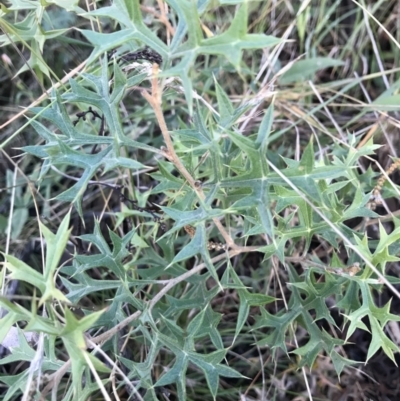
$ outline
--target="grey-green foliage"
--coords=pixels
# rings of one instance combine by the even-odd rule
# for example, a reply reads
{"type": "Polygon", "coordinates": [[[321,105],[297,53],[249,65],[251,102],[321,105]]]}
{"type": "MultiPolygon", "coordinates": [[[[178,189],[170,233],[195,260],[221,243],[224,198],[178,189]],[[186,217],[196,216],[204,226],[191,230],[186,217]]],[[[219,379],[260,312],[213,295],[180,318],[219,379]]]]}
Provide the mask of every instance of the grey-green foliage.
{"type": "MultiPolygon", "coordinates": [[[[200,372],[206,379],[211,397],[218,397],[220,376],[245,380],[244,373],[226,363],[230,348],[241,341],[241,336],[251,331],[258,346],[288,352],[287,344],[299,324],[309,335],[306,344],[292,352],[299,356],[299,366],[312,366],[317,356],[323,352],[330,357],[338,374],[352,362],[339,353],[338,348],[358,329],[371,331],[368,359],[381,348],[391,359],[398,348],[387,336],[384,329],[387,322],[400,320],[389,311],[390,303],[381,308],[375,305],[372,293],[383,285],[369,265],[377,267],[384,276],[386,263],[397,259],[393,246],[399,237],[399,227],[387,236],[382,227],[380,239],[373,247],[367,238],[345,225],[349,219],[377,216],[368,207],[368,189],[355,169],[359,158],[374,152],[375,146],[369,143],[357,151],[354,137],[349,135],[350,146],[335,144],[321,157],[316,158],[314,141],[310,140],[303,150],[300,160],[282,156],[275,165],[271,160],[277,160],[271,145],[278,137],[272,137],[274,105],[270,105],[258,127],[245,137],[238,129],[238,120],[250,105],[234,106],[222,85],[215,83],[215,102],[217,113],[210,113],[199,103],[194,101],[191,75],[197,55],[218,55],[240,69],[242,49],[264,48],[279,43],[279,39],[260,34],[247,34],[247,1],[238,7],[230,25],[223,33],[204,39],[199,20],[207,5],[206,1],[196,7],[195,2],[173,0],[167,1],[177,18],[176,33],[170,45],[165,45],[143,21],[138,1],[118,0],[111,5],[82,15],[86,18],[108,18],[117,22],[121,29],[111,34],[80,30],[94,47],[88,62],[94,68],[69,81],[68,88],[53,92],[49,106],[32,109],[36,116],[30,123],[44,142],[23,149],[43,160],[40,180],[44,180],[52,167],[80,169],[76,184],[56,196],[58,200],[73,204],[82,217],[82,200],[90,180],[100,173],[106,178],[118,180],[118,171],[138,172],[152,156],[161,154],[160,149],[133,137],[123,126],[120,107],[128,90],[135,86],[146,85],[147,74],[133,71],[128,77],[115,60],[109,62],[105,53],[117,47],[147,45],[164,56],[164,70],[159,76],[180,78],[188,106],[178,110],[173,136],[178,155],[196,179],[200,179],[206,197],[203,201],[180,175],[174,174],[172,162],[160,160],[151,176],[156,184],[145,196],[164,194],[168,203],[160,209],[171,222],[171,228],[152,243],[156,222],[150,221],[120,236],[117,230],[105,232],[97,221],[92,234],[82,235],[80,239],[96,248],[92,255],[74,255],[73,261],[58,272],[58,262],[69,234],[67,215],[56,234],[43,227],[47,243],[46,267],[43,275],[9,254],[6,264],[13,278],[27,282],[35,288],[41,301],[51,309],[50,300],[80,302],[88,296],[98,296],[110,290],[115,290],[106,310],[88,313],[79,321],[65,306],[63,322],[52,312],[47,318],[1,298],[1,305],[10,313],[1,319],[2,337],[15,322],[28,321],[28,329],[47,334],[43,367],[50,371],[60,369],[60,362],[54,354],[55,340],[60,337],[71,361],[72,389],[62,399],[81,398],[97,390],[98,386],[88,371],[89,360],[100,375],[109,369],[85,348],[84,335],[97,329],[110,330],[136,312],[130,335],[137,346],[145,346],[143,359],[119,357],[136,389],[145,389],[145,399],[157,399],[156,389],[174,384],[180,401],[188,397],[188,372],[200,372]],[[227,255],[213,260],[207,245],[212,218],[219,218],[234,233],[241,233],[236,242],[258,245],[263,261],[252,269],[269,266],[269,261],[276,256],[287,268],[289,293],[286,307],[274,313],[266,306],[277,299],[248,285],[249,278],[238,274],[227,255]],[[360,263],[363,269],[357,276],[350,275],[334,251],[328,267],[317,259],[301,275],[287,259],[294,246],[302,243],[306,252],[316,235],[336,249],[345,237],[353,246],[347,248],[349,264],[360,263]],[[71,104],[83,109],[91,106],[104,116],[108,137],[84,130],[82,122],[75,126],[69,114],[71,104]],[[222,314],[214,310],[213,302],[229,290],[238,295],[236,322],[227,335],[223,329],[222,314]],[[321,327],[320,322],[336,323],[326,303],[327,298],[334,299],[348,326],[346,339],[338,339],[321,327]],[[187,274],[187,263],[194,256],[197,264],[204,263],[202,274],[187,274]],[[167,283],[159,280],[180,280],[157,302],[152,301],[167,283]],[[185,225],[195,226],[196,232],[192,239],[176,236],[185,225]],[[55,288],[55,274],[60,274],[66,295],[55,288]],[[90,274],[94,270],[104,272],[105,279],[94,279],[90,274]],[[122,155],[139,154],[139,150],[145,155],[140,161],[122,155]],[[155,377],[155,366],[161,364],[162,375],[155,377]],[[136,245],[136,251],[127,251],[131,243],[136,245]],[[369,318],[370,330],[361,319],[369,318]],[[92,153],[93,145],[99,146],[99,152],[92,153]],[[251,324],[250,313],[256,319],[251,324]]],[[[9,387],[6,400],[26,385],[27,375],[24,371],[18,376],[0,378],[9,387]]],[[[4,363],[33,353],[23,340],[4,363]]],[[[103,349],[111,355],[119,350],[115,336],[103,349]]],[[[118,212],[119,223],[130,220],[129,211],[118,212]]],[[[398,283],[398,278],[388,277],[391,283],[398,283]]],[[[135,212],[148,217],[144,211],[135,212]]]]}

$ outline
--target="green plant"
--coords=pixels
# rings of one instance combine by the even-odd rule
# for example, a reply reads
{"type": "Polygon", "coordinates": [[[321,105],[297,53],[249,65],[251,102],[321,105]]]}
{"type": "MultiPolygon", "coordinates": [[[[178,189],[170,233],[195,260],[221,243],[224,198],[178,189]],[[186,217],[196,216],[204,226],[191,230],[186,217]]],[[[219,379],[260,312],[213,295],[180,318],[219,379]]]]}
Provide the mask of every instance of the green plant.
{"type": "MultiPolygon", "coordinates": [[[[233,9],[223,8],[227,25],[222,32],[204,39],[201,22],[212,14],[207,13],[210,2],[169,1],[169,19],[160,11],[159,19],[166,31],[173,31],[172,40],[163,42],[144,22],[138,1],[120,1],[87,13],[75,6],[66,9],[99,25],[118,25],[119,29],[111,33],[79,29],[93,47],[83,71],[50,92],[45,106],[30,108],[28,125],[40,138],[21,150],[42,160],[40,174],[34,173],[38,191],[46,201],[41,204],[43,215],[51,216],[49,197],[74,208],[65,214],[54,235],[44,223],[38,226],[46,246],[42,273],[5,251],[5,267],[13,279],[28,283],[33,295],[31,304],[23,306],[1,297],[0,305],[9,312],[2,318],[1,335],[4,339],[16,323],[25,325],[24,330],[42,334],[36,352],[20,333],[19,346],[0,362],[34,361],[17,375],[1,375],[0,380],[9,385],[4,399],[19,397],[20,391],[34,393],[38,372],[47,372],[42,396],[47,397],[52,386],[57,399],[84,399],[101,391],[106,400],[111,392],[151,400],[174,392],[179,400],[201,398],[238,399],[242,387],[249,385],[249,365],[238,363],[236,355],[267,346],[275,360],[295,354],[298,368],[313,368],[318,356],[327,355],[339,377],[345,368],[357,362],[347,357],[343,348],[357,329],[371,332],[367,361],[381,348],[394,362],[398,348],[385,331],[386,323],[400,320],[390,309],[390,301],[379,307],[374,293],[387,286],[399,297],[395,286],[400,280],[387,272],[387,263],[397,261],[399,232],[397,225],[388,235],[382,225],[377,241],[369,241],[364,227],[349,223],[355,219],[374,219],[380,216],[371,209],[371,193],[377,173],[359,171],[360,159],[374,154],[379,147],[370,140],[359,147],[360,139],[354,133],[335,137],[313,117],[351,89],[362,79],[329,83],[326,89],[338,91],[301,117],[329,136],[304,135],[299,145],[281,141],[290,129],[279,126],[275,119],[282,106],[268,84],[254,90],[253,75],[241,57],[254,60],[258,54],[242,52],[285,44],[282,39],[248,31],[248,15],[255,5],[245,1],[233,9]],[[87,227],[71,233],[70,218],[90,225],[87,213],[98,200],[103,202],[91,233],[87,227]],[[105,305],[100,311],[83,307],[84,318],[78,319],[69,305],[105,305]],[[229,86],[255,94],[234,103],[229,86]],[[330,250],[319,256],[312,243],[316,240],[330,250]],[[71,257],[62,264],[69,238],[74,246],[71,257]],[[252,117],[268,100],[262,120],[252,117]],[[301,329],[308,333],[299,345],[296,338],[301,329]],[[340,316],[335,318],[326,300],[338,309],[340,316]],[[206,378],[207,390],[196,384],[206,378]]],[[[43,33],[40,19],[34,24],[34,15],[44,18],[47,7],[34,2],[28,9],[24,2],[12,1],[12,7],[2,7],[3,44],[31,41],[30,53],[39,62],[29,64],[43,85],[52,74],[39,54],[45,41],[33,31],[49,38],[66,32],[43,33]],[[21,24],[7,22],[5,13],[23,9],[27,14],[21,24]]],[[[275,76],[281,86],[303,79],[302,67],[310,78],[319,70],[344,64],[325,57],[303,60],[275,76]]],[[[395,190],[382,183],[383,198],[395,190]]]]}

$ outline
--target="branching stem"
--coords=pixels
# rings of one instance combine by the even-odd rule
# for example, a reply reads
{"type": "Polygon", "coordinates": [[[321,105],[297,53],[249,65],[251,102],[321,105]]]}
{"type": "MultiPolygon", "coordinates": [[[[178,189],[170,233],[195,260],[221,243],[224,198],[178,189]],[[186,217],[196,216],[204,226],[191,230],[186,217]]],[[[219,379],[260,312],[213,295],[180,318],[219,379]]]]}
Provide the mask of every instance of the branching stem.
{"type": "MultiPolygon", "coordinates": [[[[162,133],[167,149],[165,156],[174,164],[176,168],[181,174],[197,194],[200,199],[204,201],[205,197],[202,188],[197,185],[195,180],[185,167],[176,153],[174,148],[173,143],[164,118],[161,105],[162,105],[162,88],[158,81],[158,73],[159,67],[157,64],[153,64],[152,92],[151,96],[146,90],[142,90],[142,94],[152,107],[154,111],[162,133]]],[[[223,237],[228,247],[234,249],[238,248],[231,237],[217,217],[212,219],[214,223],[223,237]]]]}
{"type": "MultiPolygon", "coordinates": [[[[181,282],[187,279],[207,267],[205,263],[201,263],[179,276],[170,280],[148,303],[148,312],[168,293],[168,291],[181,282]]],[[[93,343],[98,344],[102,343],[108,340],[129,324],[138,319],[142,315],[142,311],[137,311],[109,330],[102,334],[90,339],[93,343]]],[[[228,257],[229,259],[242,253],[245,252],[257,251],[257,247],[237,247],[238,249],[229,251],[228,254],[223,253],[211,259],[211,263],[215,263],[228,257]]]]}

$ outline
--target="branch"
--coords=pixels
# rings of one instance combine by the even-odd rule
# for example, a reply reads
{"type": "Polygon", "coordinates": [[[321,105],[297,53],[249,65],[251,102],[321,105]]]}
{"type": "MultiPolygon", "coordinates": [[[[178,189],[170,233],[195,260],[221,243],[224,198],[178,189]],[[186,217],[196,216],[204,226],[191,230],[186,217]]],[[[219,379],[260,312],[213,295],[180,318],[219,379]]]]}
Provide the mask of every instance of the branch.
{"type": "MultiPolygon", "coordinates": [[[[202,188],[197,185],[195,180],[182,163],[175,151],[170,134],[167,127],[163,114],[161,105],[162,101],[161,96],[162,90],[159,86],[157,77],[159,68],[158,64],[153,64],[152,92],[151,96],[146,90],[142,90],[142,94],[152,107],[154,111],[162,133],[167,149],[165,153],[166,157],[174,164],[176,168],[186,180],[202,201],[206,200],[202,188]]],[[[221,223],[217,218],[213,218],[212,220],[220,232],[229,248],[236,249],[238,248],[229,234],[221,223]]]]}
{"type": "MultiPolygon", "coordinates": [[[[148,302],[148,311],[150,311],[162,297],[166,295],[169,290],[179,283],[199,272],[206,267],[206,263],[201,263],[190,270],[177,277],[172,279],[156,294],[152,300],[148,302]]],[[[138,319],[142,315],[142,311],[137,311],[106,332],[90,339],[93,343],[97,344],[102,343],[108,340],[129,324],[138,319]]],[[[240,249],[231,250],[228,254],[229,259],[243,252],[248,252],[257,251],[256,247],[237,247],[240,249]]],[[[228,256],[224,253],[211,259],[211,263],[215,263],[226,258],[228,256]]]]}

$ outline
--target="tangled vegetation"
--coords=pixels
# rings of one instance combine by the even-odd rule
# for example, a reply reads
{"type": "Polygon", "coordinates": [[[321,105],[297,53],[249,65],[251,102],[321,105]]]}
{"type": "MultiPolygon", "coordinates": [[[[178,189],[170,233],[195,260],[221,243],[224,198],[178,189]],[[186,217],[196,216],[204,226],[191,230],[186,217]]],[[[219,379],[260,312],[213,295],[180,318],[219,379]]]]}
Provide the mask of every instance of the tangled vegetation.
{"type": "Polygon", "coordinates": [[[2,258],[0,393],[3,400],[346,400],[395,400],[400,394],[397,365],[400,340],[398,325],[400,239],[398,171],[399,83],[399,5],[393,1],[315,1],[291,2],[231,0],[117,0],[102,2],[9,0],[0,9],[1,82],[0,151],[0,247],[2,258]]]}

